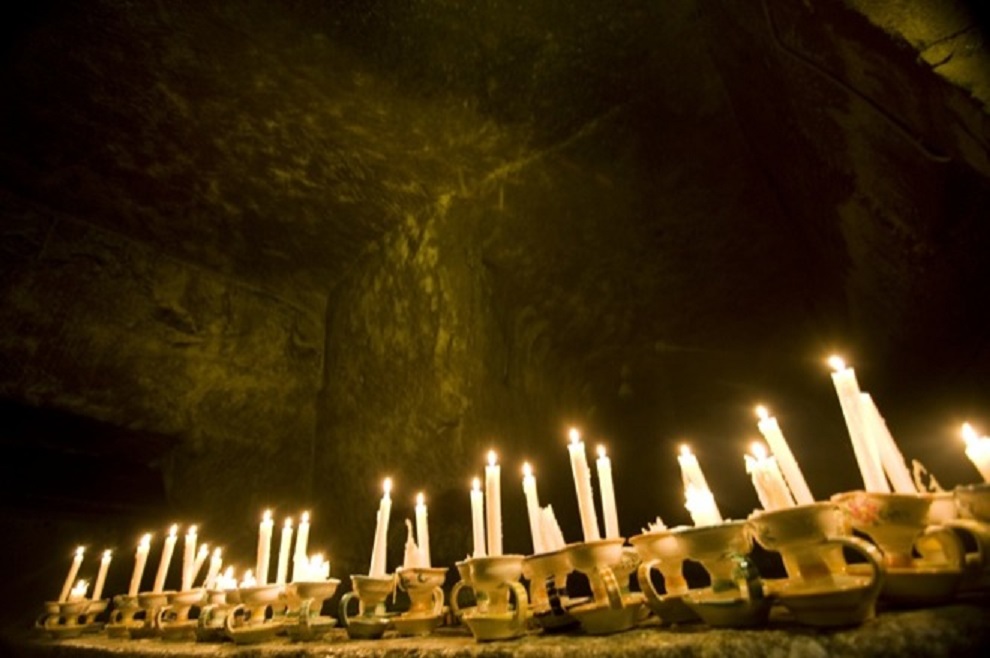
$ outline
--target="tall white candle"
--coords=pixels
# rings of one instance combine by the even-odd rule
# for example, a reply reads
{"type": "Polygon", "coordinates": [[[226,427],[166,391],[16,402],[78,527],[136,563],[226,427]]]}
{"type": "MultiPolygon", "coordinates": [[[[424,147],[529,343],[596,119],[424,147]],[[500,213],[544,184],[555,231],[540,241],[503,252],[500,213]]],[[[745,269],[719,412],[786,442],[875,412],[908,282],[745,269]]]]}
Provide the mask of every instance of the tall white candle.
{"type": "Polygon", "coordinates": [[[620,537],[610,458],[607,456],[605,447],[600,444],[597,448],[598,457],[596,461],[596,466],[601,495],[606,538],[612,539],[620,537]]]}
{"type": "Polygon", "coordinates": [[[196,557],[192,569],[190,581],[190,587],[193,587],[206,560],[210,553],[208,544],[204,543],[199,545],[196,557]]]}
{"type": "Polygon", "coordinates": [[[685,490],[690,486],[702,491],[710,490],[708,484],[698,462],[697,458],[686,444],[681,444],[678,460],[681,470],[683,483],[685,490]]]}
{"type": "Polygon", "coordinates": [[[259,525],[256,565],[254,576],[258,585],[264,585],[268,584],[268,576],[270,567],[271,549],[271,543],[273,531],[273,520],[271,510],[266,510],[263,514],[263,518],[259,525]]]}
{"type": "Polygon", "coordinates": [[[890,489],[883,472],[878,449],[866,431],[860,401],[860,391],[854,370],[848,367],[840,357],[832,356],[828,362],[833,369],[832,378],[853,447],[855,457],[864,482],[864,487],[867,492],[889,493],[890,489]]]}
{"type": "Polygon", "coordinates": [[[573,428],[569,431],[570,442],[568,446],[573,477],[585,543],[600,539],[598,524],[594,503],[590,472],[587,461],[584,444],[577,429],[573,428]]]}
{"type": "Polygon", "coordinates": [[[488,463],[485,469],[486,482],[485,491],[486,525],[488,546],[488,556],[502,556],[502,527],[500,481],[500,467],[497,462],[497,455],[492,449],[488,453],[488,463]]]}
{"type": "Polygon", "coordinates": [[[421,492],[417,494],[415,507],[416,529],[416,538],[420,554],[420,558],[421,566],[428,567],[432,567],[429,543],[429,534],[427,508],[425,504],[424,494],[421,492]]]}
{"type": "Polygon", "coordinates": [[[280,539],[279,554],[277,565],[276,585],[285,585],[288,574],[288,566],[293,532],[292,521],[291,517],[287,517],[284,523],[280,539]]]}
{"type": "Polygon", "coordinates": [[[391,478],[385,478],[383,482],[383,494],[377,515],[376,529],[369,575],[373,577],[382,577],[386,576],[387,534],[391,508],[390,492],[392,487],[391,478]]]}
{"type": "Polygon", "coordinates": [[[310,527],[309,512],[307,511],[302,513],[299,525],[297,529],[293,562],[293,573],[292,578],[293,582],[298,582],[304,579],[303,573],[306,569],[308,565],[308,539],[310,527]]]}
{"type": "Polygon", "coordinates": [[[100,600],[104,586],[112,554],[110,550],[105,550],[103,553],[99,569],[92,596],[92,600],[96,601],[100,600]]]}
{"type": "Polygon", "coordinates": [[[548,505],[541,509],[541,532],[542,542],[545,550],[549,552],[558,550],[564,548],[566,544],[563,534],[556,519],[552,505],[548,505]]]}
{"type": "Polygon", "coordinates": [[[913,494],[918,493],[913,477],[905,462],[904,458],[871,396],[867,393],[860,393],[860,407],[867,433],[871,440],[877,447],[882,467],[895,492],[913,494]]]}
{"type": "Polygon", "coordinates": [[[759,419],[758,428],[768,443],[771,451],[790,490],[797,504],[804,505],[814,503],[814,498],[780,428],[776,418],[770,415],[765,407],[759,405],[755,410],[759,419]]]}
{"type": "Polygon", "coordinates": [[[686,444],[681,446],[678,459],[682,474],[685,490],[686,507],[691,515],[693,523],[697,526],[712,525],[721,523],[722,518],[697,459],[686,444]]]}
{"type": "Polygon", "coordinates": [[[182,566],[181,589],[185,591],[192,589],[193,569],[196,556],[197,534],[197,529],[196,525],[190,525],[184,538],[184,548],[182,566]]]}
{"type": "Polygon", "coordinates": [[[980,473],[985,482],[990,482],[990,437],[979,437],[978,434],[969,423],[964,423],[962,427],[962,435],[966,446],[965,453],[980,473]]]}
{"type": "Polygon", "coordinates": [[[135,562],[129,587],[128,595],[133,597],[138,594],[146,563],[150,548],[151,534],[144,534],[141,538],[138,544],[135,555],[135,562]]]}
{"type": "Polygon", "coordinates": [[[153,588],[153,593],[161,593],[164,589],[167,574],[177,538],[178,525],[172,525],[164,542],[163,548],[153,588]]]}
{"type": "Polygon", "coordinates": [[[223,564],[221,548],[217,547],[213,552],[210,561],[210,565],[208,569],[207,574],[204,580],[204,587],[207,589],[214,589],[223,564]]]}
{"type": "Polygon", "coordinates": [[[485,557],[487,554],[486,549],[485,532],[484,527],[483,494],[480,487],[480,479],[474,478],[472,482],[472,487],[470,496],[472,515],[473,551],[473,557],[485,557]]]}
{"type": "Polygon", "coordinates": [[[542,539],[540,512],[540,507],[538,497],[535,477],[529,463],[524,463],[523,468],[523,490],[526,500],[528,517],[530,526],[534,554],[542,553],[546,551],[542,539]]]}
{"type": "Polygon", "coordinates": [[[768,456],[762,443],[754,442],[751,449],[753,455],[745,455],[746,471],[750,474],[761,504],[766,511],[775,511],[792,507],[795,503],[773,456],[768,456]]]}
{"type": "Polygon", "coordinates": [[[65,581],[58,600],[61,602],[67,601],[71,591],[82,562],[85,548],[80,545],[76,550],[65,581]]]}

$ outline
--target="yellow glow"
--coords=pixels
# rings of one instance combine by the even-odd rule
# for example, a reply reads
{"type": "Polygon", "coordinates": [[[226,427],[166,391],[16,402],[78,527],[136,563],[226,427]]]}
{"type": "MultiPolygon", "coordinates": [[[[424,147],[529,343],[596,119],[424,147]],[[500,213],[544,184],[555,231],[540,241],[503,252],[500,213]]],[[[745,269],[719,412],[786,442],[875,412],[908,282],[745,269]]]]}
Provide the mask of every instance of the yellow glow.
{"type": "Polygon", "coordinates": [[[309,512],[307,511],[306,511],[302,513],[301,520],[302,523],[308,523],[310,518],[309,512]]]}
{"type": "Polygon", "coordinates": [[[425,504],[425,498],[423,493],[419,492],[416,496],[416,505],[421,506],[425,504]]]}
{"type": "Polygon", "coordinates": [[[213,558],[218,559],[220,559],[222,555],[222,552],[220,547],[218,547],[214,549],[213,554],[213,558]]]}
{"type": "Polygon", "coordinates": [[[191,525],[187,533],[187,536],[196,536],[197,532],[197,526],[195,525],[191,525]]]}
{"type": "Polygon", "coordinates": [[[198,555],[202,557],[203,559],[207,555],[209,551],[208,544],[204,543],[205,544],[201,544],[198,550],[198,555]]]}
{"type": "Polygon", "coordinates": [[[272,519],[272,514],[271,510],[266,510],[263,514],[263,522],[270,522],[272,519]]]}
{"type": "Polygon", "coordinates": [[[146,533],[140,538],[139,546],[149,549],[152,535],[150,533],[146,533]]]}
{"type": "Polygon", "coordinates": [[[532,475],[532,469],[529,463],[525,462],[523,465],[522,470],[525,478],[526,477],[531,477],[532,475]]]}
{"type": "Polygon", "coordinates": [[[967,445],[968,445],[978,440],[978,435],[975,429],[968,422],[964,422],[962,426],[961,433],[963,438],[967,445]]]}
{"type": "Polygon", "coordinates": [[[479,478],[475,477],[472,481],[472,490],[477,492],[480,491],[480,482],[479,478]]]}
{"type": "Polygon", "coordinates": [[[487,458],[489,466],[495,466],[497,462],[497,456],[494,450],[490,450],[488,453],[487,458]]]}
{"type": "Polygon", "coordinates": [[[112,551],[110,549],[106,549],[103,553],[103,559],[106,560],[110,560],[112,555],[112,551]]]}
{"type": "Polygon", "coordinates": [[[80,558],[84,556],[83,555],[85,551],[85,547],[81,546],[78,546],[75,552],[75,556],[80,558]]]}
{"type": "Polygon", "coordinates": [[[769,417],[769,413],[766,407],[762,405],[758,405],[755,409],[755,413],[760,420],[765,420],[769,417]]]}
{"type": "Polygon", "coordinates": [[[572,427],[569,431],[569,439],[572,444],[577,444],[580,440],[580,434],[577,429],[572,427]]]}
{"type": "Polygon", "coordinates": [[[284,524],[284,528],[291,529],[293,525],[293,522],[291,517],[287,517],[285,520],[284,524]]]}
{"type": "Polygon", "coordinates": [[[390,477],[386,477],[383,482],[383,492],[387,495],[391,492],[392,488],[392,480],[390,477]]]}
{"type": "Polygon", "coordinates": [[[751,452],[758,460],[762,460],[767,458],[767,452],[765,447],[762,443],[758,441],[754,441],[751,445],[751,452]]]}
{"type": "Polygon", "coordinates": [[[692,453],[688,445],[685,443],[686,444],[681,444],[680,449],[680,454],[683,456],[687,457],[692,455],[692,453]]]}
{"type": "Polygon", "coordinates": [[[831,367],[837,372],[839,372],[846,369],[846,365],[843,359],[837,355],[831,355],[827,361],[830,367],[831,367]]]}
{"type": "Polygon", "coordinates": [[[605,445],[598,445],[597,448],[597,453],[600,458],[604,458],[606,455],[606,450],[604,446],[605,445]]]}

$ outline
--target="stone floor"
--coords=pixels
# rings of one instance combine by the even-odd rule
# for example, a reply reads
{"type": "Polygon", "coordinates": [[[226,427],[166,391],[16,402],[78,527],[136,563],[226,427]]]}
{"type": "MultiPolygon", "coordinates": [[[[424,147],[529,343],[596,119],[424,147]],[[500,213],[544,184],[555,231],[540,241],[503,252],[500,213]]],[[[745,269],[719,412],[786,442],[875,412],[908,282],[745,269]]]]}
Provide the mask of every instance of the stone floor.
{"type": "Polygon", "coordinates": [[[984,600],[917,610],[886,611],[859,628],[825,631],[797,627],[784,620],[773,620],[768,628],[756,630],[713,630],[700,625],[663,628],[649,621],[633,631],[610,636],[593,637],[576,634],[548,635],[535,634],[513,641],[477,643],[463,628],[443,629],[427,638],[402,638],[389,635],[379,641],[349,641],[344,631],[337,628],[320,643],[291,643],[285,638],[261,645],[238,647],[232,644],[168,643],[158,640],[119,641],[100,635],[59,642],[32,637],[29,633],[8,633],[0,647],[4,654],[45,658],[66,658],[112,656],[134,656],[178,658],[188,656],[387,656],[391,657],[468,656],[680,656],[788,656],[986,656],[990,645],[990,601],[984,600]]]}

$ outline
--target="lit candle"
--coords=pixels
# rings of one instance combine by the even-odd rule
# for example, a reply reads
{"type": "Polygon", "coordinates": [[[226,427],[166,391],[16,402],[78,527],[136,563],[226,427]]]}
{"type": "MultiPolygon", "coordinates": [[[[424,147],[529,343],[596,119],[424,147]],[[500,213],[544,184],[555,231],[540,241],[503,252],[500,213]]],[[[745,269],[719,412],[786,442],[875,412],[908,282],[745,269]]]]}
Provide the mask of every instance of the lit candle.
{"type": "Polygon", "coordinates": [[[500,467],[497,463],[497,454],[491,449],[488,453],[488,463],[485,469],[486,484],[485,489],[485,504],[487,537],[488,543],[488,556],[502,556],[502,528],[500,482],[500,467]]]}
{"type": "Polygon", "coordinates": [[[238,585],[235,575],[234,567],[230,566],[223,572],[225,573],[218,575],[215,585],[215,590],[229,590],[236,589],[238,585]]]}
{"type": "Polygon", "coordinates": [[[210,563],[204,583],[204,587],[207,589],[220,589],[216,587],[218,577],[219,577],[223,561],[221,548],[218,547],[214,549],[211,558],[210,563]]]}
{"type": "Polygon", "coordinates": [[[473,557],[484,557],[487,555],[485,545],[485,536],[483,512],[483,495],[480,488],[480,479],[474,478],[472,482],[472,488],[470,497],[472,513],[473,547],[473,557]]]}
{"type": "Polygon", "coordinates": [[[199,546],[192,570],[190,581],[190,587],[193,587],[206,560],[209,554],[209,548],[208,544],[204,543],[199,546]]]}
{"type": "Polygon", "coordinates": [[[153,588],[153,593],[161,593],[164,589],[165,581],[177,538],[178,526],[173,524],[170,529],[164,543],[159,565],[153,588]]]}
{"type": "Polygon", "coordinates": [[[100,566],[92,595],[92,600],[98,601],[102,595],[103,590],[112,554],[110,550],[105,550],[103,553],[100,566]]]}
{"type": "Polygon", "coordinates": [[[685,487],[686,506],[695,526],[714,525],[722,522],[721,516],[703,473],[696,458],[687,445],[682,445],[678,459],[682,473],[682,477],[685,487]]]}
{"type": "Polygon", "coordinates": [[[771,451],[789,488],[797,504],[803,505],[814,503],[814,499],[802,473],[777,422],[776,418],[770,416],[766,408],[762,406],[756,406],[756,413],[759,419],[758,428],[768,443],[771,451]]]}
{"type": "Polygon", "coordinates": [[[678,456],[678,460],[681,470],[683,483],[685,490],[690,486],[701,491],[708,491],[709,487],[696,457],[685,443],[684,444],[680,446],[680,452],[678,456]]]}
{"type": "Polygon", "coordinates": [[[840,357],[833,356],[827,361],[833,369],[832,378],[853,447],[855,457],[864,482],[865,490],[869,492],[889,493],[890,489],[884,474],[877,448],[866,431],[860,401],[860,391],[854,370],[848,367],[840,357]]]}
{"type": "Polygon", "coordinates": [[[601,496],[606,538],[612,539],[620,537],[610,458],[607,456],[605,447],[600,444],[597,448],[598,457],[596,461],[596,468],[601,490],[601,496]]]}
{"type": "Polygon", "coordinates": [[[291,517],[286,517],[280,539],[280,547],[277,568],[276,584],[281,585],[285,585],[288,574],[288,565],[292,539],[293,530],[291,517]]]}
{"type": "Polygon", "coordinates": [[[79,580],[74,587],[72,587],[68,595],[67,601],[80,601],[86,598],[86,594],[88,587],[87,581],[83,580],[79,580]]]}
{"type": "Polygon", "coordinates": [[[564,548],[566,543],[561,530],[555,516],[552,505],[548,505],[541,510],[541,540],[546,551],[550,552],[564,548]]]}
{"type": "Polygon", "coordinates": [[[764,447],[760,442],[754,442],[751,447],[752,455],[745,455],[746,470],[751,476],[753,484],[764,510],[769,511],[775,511],[792,507],[795,503],[773,456],[768,457],[764,447]]]}
{"type": "Polygon", "coordinates": [[[258,585],[258,581],[251,570],[246,570],[242,579],[239,586],[241,588],[246,588],[255,587],[258,585]]]}
{"type": "Polygon", "coordinates": [[[196,525],[191,525],[186,534],[184,540],[184,549],[182,566],[181,589],[185,591],[192,589],[193,569],[196,557],[197,529],[196,525]]]}
{"type": "Polygon", "coordinates": [[[307,553],[309,529],[310,529],[309,512],[307,511],[302,513],[300,522],[297,529],[294,555],[293,560],[293,574],[292,578],[293,582],[300,582],[303,578],[302,572],[307,567],[308,559],[307,553]]]}
{"type": "Polygon", "coordinates": [[[413,537],[414,533],[412,522],[408,518],[404,520],[407,528],[407,539],[405,545],[403,564],[403,568],[408,569],[424,566],[420,562],[422,555],[413,537]]]}
{"type": "Polygon", "coordinates": [[[85,548],[80,545],[76,550],[68,573],[59,597],[59,601],[63,602],[67,601],[71,591],[82,562],[85,548]]]}
{"type": "Polygon", "coordinates": [[[985,482],[990,482],[990,437],[985,436],[980,438],[977,433],[969,423],[964,423],[962,427],[962,433],[966,446],[965,453],[980,473],[985,482]]]}
{"type": "Polygon", "coordinates": [[[383,494],[377,515],[377,523],[369,575],[373,577],[384,577],[386,573],[387,539],[387,532],[391,508],[390,492],[392,487],[392,482],[390,478],[385,478],[383,482],[383,494]]]}
{"type": "Polygon", "coordinates": [[[584,444],[577,429],[571,428],[569,432],[570,442],[568,446],[573,477],[585,542],[594,541],[600,538],[592,491],[590,471],[587,462],[584,444]]]}
{"type": "Polygon", "coordinates": [[[536,485],[536,481],[529,463],[524,463],[523,468],[523,491],[525,496],[533,546],[534,554],[542,553],[546,551],[542,541],[542,537],[540,517],[540,508],[536,485]]]}
{"type": "Polygon", "coordinates": [[[143,535],[138,544],[135,555],[135,562],[128,592],[129,596],[133,597],[138,594],[146,563],[150,548],[151,534],[143,535]]]}
{"type": "Polygon", "coordinates": [[[913,477],[884,420],[871,396],[867,393],[860,393],[860,409],[868,436],[877,447],[882,467],[895,492],[900,493],[913,494],[918,493],[913,477]]]}
{"type": "Polygon", "coordinates": [[[273,528],[273,522],[271,510],[266,510],[263,514],[263,518],[259,525],[256,566],[254,577],[259,585],[266,585],[268,582],[268,574],[270,566],[271,543],[273,528]]]}
{"type": "Polygon", "coordinates": [[[427,509],[423,493],[418,493],[416,499],[415,511],[416,521],[416,537],[421,555],[421,566],[426,567],[431,567],[431,560],[429,542],[429,535],[427,509]]]}

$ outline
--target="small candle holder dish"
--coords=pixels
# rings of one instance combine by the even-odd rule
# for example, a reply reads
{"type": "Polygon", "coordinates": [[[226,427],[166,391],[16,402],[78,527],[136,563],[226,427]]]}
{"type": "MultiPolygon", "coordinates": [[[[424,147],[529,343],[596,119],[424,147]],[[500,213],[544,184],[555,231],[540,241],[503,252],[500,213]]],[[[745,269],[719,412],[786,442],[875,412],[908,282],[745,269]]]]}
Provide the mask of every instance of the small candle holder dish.
{"type": "Polygon", "coordinates": [[[167,591],[159,592],[147,591],[138,593],[137,600],[139,606],[143,612],[143,623],[129,628],[130,639],[142,639],[159,637],[160,631],[156,622],[160,609],[168,604],[168,595],[174,591],[167,591]]]}
{"type": "Polygon", "coordinates": [[[44,604],[44,611],[36,620],[34,626],[35,630],[41,635],[48,636],[49,634],[46,629],[46,625],[49,621],[50,617],[59,615],[59,601],[46,601],[44,604]]]}
{"type": "Polygon", "coordinates": [[[105,627],[107,637],[115,639],[129,639],[131,635],[131,628],[140,627],[144,625],[145,612],[138,602],[137,596],[123,595],[115,595],[113,599],[113,608],[110,614],[108,622],[105,627]]]}
{"type": "Polygon", "coordinates": [[[959,589],[960,593],[978,592],[990,589],[990,484],[985,483],[977,485],[961,485],[951,492],[954,505],[955,516],[950,517],[946,514],[941,519],[941,524],[950,528],[964,540],[964,546],[974,549],[967,552],[964,558],[964,576],[959,589]]]}
{"type": "Polygon", "coordinates": [[[463,613],[467,608],[461,605],[460,600],[460,594],[466,590],[470,590],[473,594],[473,587],[470,581],[470,569],[469,558],[461,561],[455,562],[455,566],[458,572],[460,579],[452,587],[449,599],[449,604],[453,618],[457,623],[461,623],[463,613]]]}
{"type": "Polygon", "coordinates": [[[683,573],[683,567],[686,556],[680,539],[669,529],[640,534],[629,539],[630,543],[640,556],[641,562],[637,571],[637,579],[647,605],[663,624],[680,624],[700,621],[698,615],[684,603],[683,597],[690,590],[683,573]],[[653,584],[652,575],[653,570],[659,571],[662,577],[665,593],[658,592],[653,584]]]}
{"type": "Polygon", "coordinates": [[[506,640],[521,637],[526,633],[529,620],[528,595],[519,580],[522,575],[523,555],[502,555],[468,559],[471,583],[476,595],[477,605],[462,612],[462,620],[469,628],[477,641],[506,640]],[[512,606],[511,598],[516,600],[512,606]]]}
{"type": "Polygon", "coordinates": [[[86,618],[85,622],[86,626],[85,632],[90,633],[97,633],[103,631],[105,623],[98,621],[98,617],[104,613],[109,608],[110,599],[100,599],[98,600],[90,600],[90,604],[85,614],[86,618]]]}
{"type": "Polygon", "coordinates": [[[883,582],[882,556],[873,545],[856,537],[843,536],[845,529],[840,510],[834,503],[822,502],[769,512],[755,512],[749,519],[750,530],[758,543],[768,550],[778,552],[782,558],[788,577],[779,581],[767,581],[767,586],[772,587],[779,603],[790,612],[797,623],[817,627],[857,626],[875,615],[875,607],[883,582]],[[851,573],[843,549],[848,549],[862,558],[869,570],[864,576],[851,573]]]}
{"type": "Polygon", "coordinates": [[[166,641],[190,641],[195,639],[199,613],[207,597],[205,588],[197,588],[188,590],[167,593],[167,604],[159,608],[154,620],[157,629],[162,639],[166,641]]]}
{"type": "Polygon", "coordinates": [[[324,602],[334,595],[340,583],[339,579],[331,578],[326,580],[312,581],[299,581],[287,584],[285,588],[285,598],[287,606],[285,630],[290,638],[297,641],[309,641],[318,640],[337,624],[335,619],[321,614],[324,602]]]}
{"type": "Polygon", "coordinates": [[[396,576],[398,587],[409,595],[410,601],[409,610],[392,618],[392,624],[400,636],[420,636],[429,635],[442,622],[445,599],[442,587],[447,572],[447,568],[433,568],[425,567],[407,568],[403,567],[396,570],[396,576]]]}
{"type": "Polygon", "coordinates": [[[990,524],[990,483],[978,483],[980,484],[961,485],[956,487],[953,492],[960,518],[972,519],[990,524]]]}
{"type": "Polygon", "coordinates": [[[765,625],[768,619],[772,600],[767,596],[757,569],[749,558],[752,547],[752,541],[746,521],[726,521],[716,525],[682,528],[671,531],[679,540],[686,558],[700,563],[710,577],[710,586],[689,590],[682,600],[709,626],[719,628],[749,628],[765,625]]]}
{"type": "Polygon", "coordinates": [[[569,573],[573,571],[568,552],[563,549],[531,555],[525,558],[523,564],[523,575],[529,582],[529,590],[530,606],[534,620],[545,632],[558,632],[568,630],[578,625],[578,620],[566,610],[577,603],[569,598],[566,591],[566,580],[569,573]]]}
{"type": "Polygon", "coordinates": [[[351,575],[352,591],[345,593],[339,602],[339,617],[351,639],[377,639],[382,637],[390,625],[390,617],[386,611],[385,602],[394,589],[396,579],[392,576],[376,577],[362,575],[351,575]],[[350,603],[355,597],[358,601],[358,614],[352,617],[348,611],[350,603]]]}
{"type": "MultiPolygon", "coordinates": [[[[625,540],[621,537],[569,544],[564,549],[574,570],[581,572],[588,578],[593,596],[592,601],[571,607],[569,611],[579,622],[585,633],[593,635],[611,634],[631,629],[642,619],[644,599],[642,594],[629,592],[628,583],[624,589],[616,578],[613,568],[622,566],[627,554],[623,545],[625,540]]],[[[627,584],[631,570],[624,566],[627,584]]]]}
{"type": "Polygon", "coordinates": [[[224,621],[227,636],[237,644],[256,644],[271,640],[283,628],[283,621],[274,617],[275,609],[280,607],[280,597],[283,586],[275,584],[269,584],[250,587],[241,587],[237,589],[238,604],[228,611],[224,621]]]}
{"type": "MultiPolygon", "coordinates": [[[[87,625],[87,612],[92,602],[87,599],[80,599],[55,603],[57,611],[46,615],[42,622],[43,629],[52,639],[68,639],[78,637],[86,631],[87,625]]],[[[47,604],[45,610],[52,609],[47,604]]]]}
{"type": "MultiPolygon", "coordinates": [[[[931,525],[928,518],[933,498],[925,494],[906,494],[853,491],[836,494],[831,498],[843,512],[850,526],[868,537],[881,551],[885,572],[884,585],[880,595],[881,600],[895,606],[931,605],[948,602],[955,596],[961,583],[965,561],[965,551],[962,542],[952,529],[942,525],[931,525]]],[[[855,565],[857,573],[861,569],[860,565],[855,565]]]]}
{"type": "Polygon", "coordinates": [[[226,637],[226,617],[233,605],[227,601],[227,592],[223,590],[207,590],[205,594],[205,600],[200,610],[195,631],[195,639],[199,642],[222,642],[226,637]]]}

